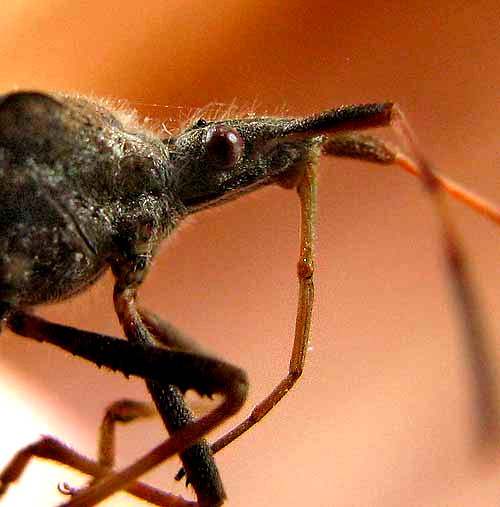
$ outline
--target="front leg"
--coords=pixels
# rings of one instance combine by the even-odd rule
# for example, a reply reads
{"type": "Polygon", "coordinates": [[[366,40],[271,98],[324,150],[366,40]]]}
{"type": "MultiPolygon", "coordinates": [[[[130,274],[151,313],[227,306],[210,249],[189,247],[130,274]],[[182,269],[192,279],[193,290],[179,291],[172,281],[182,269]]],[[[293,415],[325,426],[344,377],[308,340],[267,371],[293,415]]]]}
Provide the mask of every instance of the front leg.
{"type": "MultiPolygon", "coordinates": [[[[39,440],[28,445],[18,451],[0,473],[0,498],[6,493],[11,484],[18,480],[33,457],[54,461],[65,465],[97,479],[106,475],[111,471],[114,465],[115,446],[114,441],[115,426],[117,422],[126,423],[141,417],[152,416],[154,408],[145,404],[128,400],[120,400],[109,407],[101,424],[98,451],[98,459],[95,461],[85,456],[51,436],[42,436],[39,440]]],[[[138,481],[130,484],[126,489],[127,492],[151,504],[163,507],[197,507],[198,504],[160,490],[148,484],[138,481]]],[[[74,490],[65,484],[59,487],[62,493],[74,494],[74,490]]]]}
{"type": "Polygon", "coordinates": [[[209,431],[239,410],[245,400],[248,387],[247,377],[242,370],[220,360],[202,354],[165,348],[151,345],[135,344],[116,338],[53,323],[16,309],[6,317],[7,326],[15,333],[38,341],[50,343],[100,366],[104,366],[116,371],[155,381],[162,385],[176,385],[182,393],[189,389],[193,389],[201,395],[222,394],[225,400],[211,412],[197,421],[188,424],[175,433],[169,440],[158,446],[153,454],[149,453],[146,458],[138,461],[116,480],[116,476],[105,478],[93,487],[76,495],[67,505],[89,507],[130,483],[129,475],[140,476],[145,471],[159,464],[174,454],[183,451],[209,431]]]}
{"type": "MultiPolygon", "coordinates": [[[[112,266],[116,281],[114,291],[114,303],[116,312],[126,337],[132,344],[188,350],[188,347],[178,346],[180,338],[172,343],[165,335],[169,335],[167,326],[154,326],[154,321],[145,323],[136,305],[136,292],[146,275],[150,264],[151,252],[154,247],[154,238],[146,234],[127,246],[128,255],[117,259],[112,266]]],[[[200,440],[179,454],[187,474],[187,483],[193,486],[200,506],[214,507],[221,506],[226,497],[222,482],[209,445],[205,439],[200,440]]],[[[179,388],[173,384],[166,384],[148,379],[146,385],[167,430],[170,435],[194,421],[194,416],[187,405],[179,388]]]]}

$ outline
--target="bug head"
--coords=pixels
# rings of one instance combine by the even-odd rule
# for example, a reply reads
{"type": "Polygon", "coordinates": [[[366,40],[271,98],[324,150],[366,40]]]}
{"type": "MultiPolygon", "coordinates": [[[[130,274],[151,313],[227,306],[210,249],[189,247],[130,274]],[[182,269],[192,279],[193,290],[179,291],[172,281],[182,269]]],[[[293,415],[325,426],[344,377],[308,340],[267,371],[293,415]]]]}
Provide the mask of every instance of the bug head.
{"type": "Polygon", "coordinates": [[[376,104],[365,106],[350,106],[326,111],[316,115],[300,118],[253,117],[215,121],[199,120],[175,137],[165,140],[173,166],[176,194],[190,213],[206,207],[214,206],[265,185],[276,183],[286,187],[295,187],[306,164],[314,162],[320,154],[321,147],[328,137],[346,131],[386,124],[390,121],[391,104],[376,104]]]}

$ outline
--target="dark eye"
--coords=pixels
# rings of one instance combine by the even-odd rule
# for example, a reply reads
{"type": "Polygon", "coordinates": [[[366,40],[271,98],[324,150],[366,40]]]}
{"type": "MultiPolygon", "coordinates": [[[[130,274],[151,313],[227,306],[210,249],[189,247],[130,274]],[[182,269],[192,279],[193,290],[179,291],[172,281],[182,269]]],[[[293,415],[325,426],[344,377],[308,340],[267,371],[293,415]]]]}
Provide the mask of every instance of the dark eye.
{"type": "Polygon", "coordinates": [[[222,168],[233,166],[238,162],[242,154],[244,146],[244,142],[239,133],[235,130],[222,125],[212,125],[207,131],[205,142],[208,156],[211,160],[222,168]]]}
{"type": "Polygon", "coordinates": [[[206,126],[207,125],[207,121],[203,118],[199,118],[195,123],[193,126],[193,128],[201,128],[206,126]]]}

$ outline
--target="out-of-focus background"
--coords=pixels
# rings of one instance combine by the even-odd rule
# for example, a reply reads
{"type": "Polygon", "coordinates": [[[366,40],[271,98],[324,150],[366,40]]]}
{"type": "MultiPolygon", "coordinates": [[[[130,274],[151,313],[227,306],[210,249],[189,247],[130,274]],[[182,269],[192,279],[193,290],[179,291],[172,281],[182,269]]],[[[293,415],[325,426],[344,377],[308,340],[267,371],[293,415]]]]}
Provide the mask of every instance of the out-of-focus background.
{"type": "MultiPolygon", "coordinates": [[[[446,173],[498,203],[500,199],[498,132],[499,121],[500,27],[497,2],[370,2],[302,1],[148,2],[144,5],[129,1],[20,1],[2,6],[0,54],[0,91],[23,89],[63,90],[127,100],[131,106],[172,128],[194,110],[207,104],[235,104],[263,113],[307,114],[345,103],[396,100],[406,112],[430,158],[446,173]]],[[[344,161],[322,162],[317,257],[317,298],[312,333],[312,349],[302,381],[265,421],[217,457],[231,506],[434,506],[497,506],[500,499],[500,459],[487,463],[478,459],[473,429],[475,411],[460,328],[450,294],[433,211],[415,179],[391,169],[344,161]]],[[[161,253],[141,292],[142,302],[200,340],[209,350],[248,370],[252,387],[245,414],[286,372],[295,313],[298,205],[294,193],[279,188],[266,190],[220,209],[197,216],[161,253]]],[[[42,433],[51,433],[93,456],[98,422],[107,403],[122,397],[147,399],[142,382],[106,372],[47,346],[32,343],[5,332],[0,342],[1,462],[42,433]]],[[[452,212],[465,245],[492,340],[491,347],[500,363],[498,228],[455,203],[452,212]]],[[[121,334],[112,307],[112,279],[108,276],[89,292],[68,302],[39,310],[42,314],[60,322],[115,335],[121,334]]],[[[66,480],[76,487],[85,479],[62,468],[36,462],[1,504],[53,506],[62,500],[55,485],[66,480]]],[[[119,430],[119,462],[123,466],[165,438],[160,422],[154,419],[119,430]]],[[[174,460],[147,476],[158,487],[189,494],[172,479],[178,464],[174,460]]],[[[139,501],[120,494],[106,505],[140,505],[139,501]]]]}

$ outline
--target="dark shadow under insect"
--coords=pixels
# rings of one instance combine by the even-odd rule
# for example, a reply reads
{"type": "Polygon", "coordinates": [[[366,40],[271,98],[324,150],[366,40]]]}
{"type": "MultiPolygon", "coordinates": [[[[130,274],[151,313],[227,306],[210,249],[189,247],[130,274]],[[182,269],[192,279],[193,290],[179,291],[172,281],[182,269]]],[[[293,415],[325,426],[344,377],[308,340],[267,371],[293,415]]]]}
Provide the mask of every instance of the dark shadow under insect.
{"type": "MultiPolygon", "coordinates": [[[[201,119],[167,140],[128,123],[100,104],[83,98],[20,91],[0,98],[0,321],[20,336],[51,343],[96,364],[144,379],[171,438],[118,474],[111,473],[112,457],[93,462],[49,438],[20,451],[0,474],[0,494],[18,477],[33,454],[67,463],[98,478],[89,487],[73,494],[66,507],[91,506],[122,488],[159,505],[192,505],[187,501],[157,491],[134,480],[175,453],[180,454],[188,482],[193,486],[199,506],[219,506],[226,496],[212,455],[235,439],[261,419],[288,392],[302,373],[307,349],[313,296],[313,237],[317,162],[320,155],[344,156],[384,164],[398,164],[419,174],[435,203],[441,219],[445,249],[463,312],[480,407],[478,419],[485,442],[497,437],[499,417],[494,378],[490,370],[479,319],[460,249],[441,201],[442,187],[498,222],[500,213],[434,173],[419,152],[401,112],[391,103],[341,107],[303,118],[254,117],[208,121],[201,119]],[[223,203],[271,183],[298,190],[302,213],[299,264],[299,298],[295,337],[288,374],[242,423],[209,447],[203,436],[241,408],[246,398],[248,382],[244,371],[203,352],[191,339],[137,304],[137,290],[146,276],[158,246],[185,217],[203,209],[223,203]],[[37,305],[71,297],[96,281],[110,267],[115,278],[114,306],[128,341],[47,322],[31,313],[37,305]],[[415,163],[378,139],[354,131],[396,124],[413,148],[415,163]],[[224,400],[209,413],[195,421],[182,396],[190,388],[202,396],[222,395],[224,400]]],[[[117,420],[128,420],[143,414],[136,405],[122,405],[117,420]]]]}

